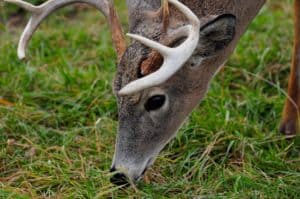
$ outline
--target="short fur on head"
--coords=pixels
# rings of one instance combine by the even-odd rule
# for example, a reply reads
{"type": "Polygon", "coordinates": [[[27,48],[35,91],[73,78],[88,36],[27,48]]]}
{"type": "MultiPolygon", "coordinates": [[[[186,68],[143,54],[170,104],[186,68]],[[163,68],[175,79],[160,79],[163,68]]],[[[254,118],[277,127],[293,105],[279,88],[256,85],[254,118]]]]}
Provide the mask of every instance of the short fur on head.
{"type": "MultiPolygon", "coordinates": [[[[118,100],[119,114],[119,128],[114,159],[113,166],[121,171],[125,170],[128,176],[135,180],[141,176],[144,170],[152,164],[158,154],[169,141],[175,136],[177,131],[188,115],[204,96],[208,88],[210,81],[218,69],[225,61],[220,61],[215,66],[215,61],[218,53],[225,49],[231,43],[234,38],[235,34],[236,19],[234,15],[229,14],[225,14],[213,18],[203,25],[199,31],[201,36],[196,50],[193,55],[181,70],[175,75],[162,85],[148,89],[130,96],[121,97],[117,96],[118,100]],[[154,96],[165,96],[165,101],[162,107],[157,110],[149,111],[145,110],[145,105],[149,99],[154,96]]],[[[151,49],[147,48],[138,42],[134,42],[126,51],[119,65],[115,83],[115,93],[130,81],[140,78],[140,67],[145,60],[151,58],[151,49]]],[[[147,22],[147,29],[152,31],[144,34],[153,39],[159,40],[161,29],[161,23],[147,22]]],[[[170,41],[174,46],[178,40],[183,38],[176,38],[176,41],[170,41]]],[[[158,63],[152,62],[153,67],[159,68],[158,63]]]]}

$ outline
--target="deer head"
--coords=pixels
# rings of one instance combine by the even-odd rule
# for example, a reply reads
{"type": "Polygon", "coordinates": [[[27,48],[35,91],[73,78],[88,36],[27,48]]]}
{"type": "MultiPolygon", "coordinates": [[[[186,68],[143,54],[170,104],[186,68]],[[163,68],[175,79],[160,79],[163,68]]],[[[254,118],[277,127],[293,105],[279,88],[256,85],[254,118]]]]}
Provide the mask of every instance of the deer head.
{"type": "Polygon", "coordinates": [[[119,61],[114,86],[114,91],[117,97],[119,114],[119,127],[111,171],[119,172],[112,177],[112,182],[116,184],[127,184],[126,177],[135,181],[141,177],[146,169],[150,167],[159,153],[174,136],[189,114],[205,95],[209,86],[210,81],[232,51],[234,44],[236,24],[236,19],[234,15],[226,13],[215,15],[208,15],[193,12],[186,4],[195,5],[195,9],[201,10],[199,1],[186,0],[181,2],[177,0],[169,0],[162,4],[160,0],[127,0],[129,15],[130,37],[134,40],[126,49],[126,43],[124,39],[122,29],[111,0],[51,0],[39,6],[35,6],[20,0],[5,0],[23,7],[33,14],[20,39],[18,50],[18,55],[21,59],[25,57],[25,49],[32,35],[42,20],[54,11],[63,6],[78,2],[88,3],[100,11],[108,18],[112,32],[112,37],[118,56],[119,61]]]}
{"type": "Polygon", "coordinates": [[[111,171],[120,171],[111,180],[116,184],[121,185],[126,183],[126,176],[135,181],[153,164],[158,154],[174,136],[189,114],[205,95],[209,86],[209,82],[226,59],[223,51],[230,44],[234,37],[236,20],[232,14],[212,15],[201,17],[196,16],[189,8],[177,1],[169,0],[169,9],[160,8],[160,1],[128,1],[130,25],[130,32],[144,36],[129,35],[135,40],[126,50],[119,64],[117,75],[115,79],[114,88],[118,100],[119,116],[119,127],[114,158],[111,171]],[[164,10],[169,10],[169,14],[164,14],[164,10]],[[220,53],[224,54],[219,58],[220,53]],[[170,19],[165,19],[166,15],[170,19]]]}

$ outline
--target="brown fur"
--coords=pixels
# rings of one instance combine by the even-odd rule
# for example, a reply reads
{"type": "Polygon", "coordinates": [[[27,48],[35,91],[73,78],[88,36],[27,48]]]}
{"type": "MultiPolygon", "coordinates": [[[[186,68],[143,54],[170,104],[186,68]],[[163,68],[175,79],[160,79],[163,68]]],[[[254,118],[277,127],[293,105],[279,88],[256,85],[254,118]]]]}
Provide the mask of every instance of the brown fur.
{"type": "Polygon", "coordinates": [[[110,9],[110,14],[108,18],[109,18],[111,33],[112,33],[112,37],[113,43],[117,53],[118,58],[118,62],[119,62],[125,51],[127,46],[126,43],[126,39],[125,41],[124,35],[119,18],[112,4],[109,9],[110,9]]]}
{"type": "Polygon", "coordinates": [[[149,54],[149,55],[147,59],[142,62],[141,67],[141,75],[144,76],[148,75],[154,72],[159,69],[161,65],[163,62],[163,58],[160,54],[160,53],[154,50],[149,54]]]}
{"type": "Polygon", "coordinates": [[[295,32],[294,43],[293,57],[290,76],[289,81],[288,93],[289,97],[286,101],[283,112],[282,120],[280,128],[281,132],[287,135],[292,135],[296,134],[299,130],[299,118],[300,96],[300,0],[295,0],[294,5],[294,21],[295,19],[294,28],[295,32]]]}

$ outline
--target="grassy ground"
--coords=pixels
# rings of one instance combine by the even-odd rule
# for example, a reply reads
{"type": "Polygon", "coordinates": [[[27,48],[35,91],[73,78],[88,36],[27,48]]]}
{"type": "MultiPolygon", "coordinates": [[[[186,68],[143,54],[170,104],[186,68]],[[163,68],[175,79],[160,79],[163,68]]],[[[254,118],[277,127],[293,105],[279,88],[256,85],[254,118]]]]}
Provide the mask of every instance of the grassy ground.
{"type": "MultiPolygon", "coordinates": [[[[74,17],[69,8],[54,15],[42,25],[30,44],[27,61],[18,61],[16,54],[16,46],[23,24],[19,27],[9,27],[5,7],[0,3],[0,75],[0,96],[13,104],[0,105],[0,198],[128,198],[190,198],[199,196],[199,198],[300,198],[300,136],[288,141],[278,133],[278,125],[285,96],[284,91],[287,85],[292,41],[292,0],[275,0],[268,3],[261,13],[251,25],[249,30],[242,39],[236,51],[227,64],[228,67],[217,76],[206,99],[193,113],[178,135],[161,154],[152,169],[148,172],[146,181],[138,184],[136,188],[120,190],[110,184],[108,171],[113,153],[117,122],[117,109],[111,86],[115,65],[116,57],[111,46],[110,34],[103,18],[92,9],[78,14],[74,17]]],[[[119,11],[126,10],[123,3],[119,6],[119,11]]],[[[121,12],[122,18],[126,18],[126,12],[121,12]]]]}

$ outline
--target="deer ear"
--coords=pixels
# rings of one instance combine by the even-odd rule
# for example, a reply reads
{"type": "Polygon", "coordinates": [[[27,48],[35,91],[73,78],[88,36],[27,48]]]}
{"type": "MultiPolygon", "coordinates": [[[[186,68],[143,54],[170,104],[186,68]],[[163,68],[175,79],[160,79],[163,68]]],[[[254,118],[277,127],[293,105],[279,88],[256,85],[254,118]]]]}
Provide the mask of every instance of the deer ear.
{"type": "Polygon", "coordinates": [[[215,54],[219,51],[222,50],[228,46],[230,42],[234,39],[236,26],[236,17],[233,15],[229,14],[225,14],[219,16],[208,22],[200,28],[200,37],[198,49],[198,52],[201,57],[206,57],[211,56],[215,54]]]}

